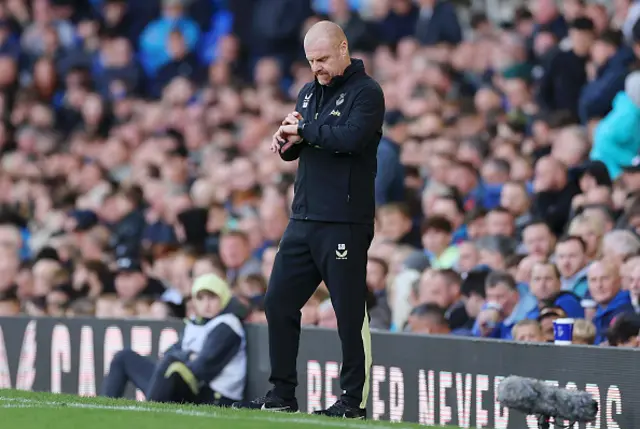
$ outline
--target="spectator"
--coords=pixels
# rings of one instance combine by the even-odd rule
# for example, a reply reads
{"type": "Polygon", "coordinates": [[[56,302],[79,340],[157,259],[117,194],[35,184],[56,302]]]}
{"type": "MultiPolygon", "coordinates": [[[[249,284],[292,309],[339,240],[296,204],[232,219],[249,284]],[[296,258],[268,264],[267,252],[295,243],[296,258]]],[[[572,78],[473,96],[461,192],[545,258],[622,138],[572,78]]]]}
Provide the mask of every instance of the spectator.
{"type": "Polygon", "coordinates": [[[569,291],[581,298],[584,298],[588,290],[587,272],[589,267],[586,252],[586,244],[579,236],[566,236],[558,241],[555,248],[555,259],[558,269],[561,275],[561,289],[564,291],[569,291]]]}
{"type": "Polygon", "coordinates": [[[184,8],[185,7],[184,0],[163,0],[162,5],[162,16],[158,19],[149,23],[140,37],[139,43],[141,51],[141,62],[147,73],[155,75],[159,68],[169,62],[170,58],[166,48],[172,30],[176,30],[182,32],[186,45],[190,51],[196,47],[197,41],[200,36],[200,30],[195,22],[186,16],[184,8]]]}
{"type": "Polygon", "coordinates": [[[591,73],[590,81],[583,89],[581,93],[578,107],[581,120],[585,123],[594,118],[603,118],[611,109],[611,104],[618,92],[623,90],[625,86],[625,79],[628,73],[628,68],[635,58],[631,49],[623,44],[622,33],[618,31],[612,30],[604,32],[598,36],[591,49],[591,56],[595,71],[591,73]]]}
{"type": "Polygon", "coordinates": [[[637,348],[640,346],[639,338],[640,328],[640,320],[638,315],[634,314],[622,314],[614,319],[611,326],[607,332],[607,340],[609,345],[614,347],[637,348]]]}
{"type": "Polygon", "coordinates": [[[522,320],[515,325],[512,330],[512,336],[514,341],[521,342],[544,342],[541,327],[539,322],[535,320],[522,320]]]}
{"type": "Polygon", "coordinates": [[[530,319],[537,319],[540,313],[540,309],[551,306],[560,308],[566,313],[568,317],[577,319],[584,317],[584,311],[580,304],[580,298],[571,292],[561,291],[560,274],[556,266],[550,263],[541,262],[534,265],[532,269],[530,287],[531,293],[538,301],[538,307],[530,312],[527,316],[530,319]]]}
{"type": "Polygon", "coordinates": [[[455,45],[461,42],[462,38],[462,32],[455,9],[452,3],[447,0],[420,0],[418,3],[420,9],[416,27],[416,32],[415,36],[422,45],[436,45],[440,43],[445,43],[455,45]]]}
{"type": "Polygon", "coordinates": [[[595,343],[596,333],[596,329],[593,323],[583,319],[579,319],[574,322],[573,330],[572,335],[572,344],[583,345],[592,345],[595,343]]]}
{"type": "Polygon", "coordinates": [[[488,331],[488,335],[482,335],[494,338],[510,339],[512,330],[516,323],[525,319],[528,313],[535,307],[536,303],[535,298],[528,296],[521,296],[517,288],[514,278],[506,272],[500,271],[494,271],[487,277],[486,284],[486,295],[487,301],[486,308],[482,311],[474,328],[474,335],[477,335],[488,328],[494,327],[488,331]],[[486,326],[481,325],[485,322],[484,312],[491,313],[496,310],[499,318],[486,326]]]}
{"type": "Polygon", "coordinates": [[[435,268],[451,268],[457,263],[459,255],[457,247],[448,245],[450,244],[453,230],[450,223],[445,218],[439,217],[432,217],[423,224],[422,233],[422,240],[425,252],[429,258],[431,266],[435,268]]]}
{"type": "Polygon", "coordinates": [[[404,172],[404,168],[400,161],[401,144],[407,139],[408,133],[408,123],[400,111],[391,111],[386,114],[385,118],[386,132],[378,147],[378,163],[375,187],[376,191],[376,205],[381,205],[394,202],[403,202],[405,197],[404,172]]]}
{"type": "Polygon", "coordinates": [[[606,165],[612,179],[617,179],[622,173],[622,169],[628,166],[628,162],[640,151],[640,140],[636,134],[626,132],[634,127],[637,123],[634,119],[640,111],[640,72],[634,72],[625,77],[624,90],[618,93],[613,100],[613,108],[598,125],[594,137],[594,144],[589,158],[601,161],[606,165]]]}
{"type": "Polygon", "coordinates": [[[617,268],[611,262],[603,261],[598,261],[591,265],[588,272],[589,292],[598,306],[593,321],[597,331],[595,344],[598,344],[605,340],[606,330],[616,315],[626,312],[633,312],[633,307],[631,303],[629,292],[621,290],[620,279],[617,268]]]}
{"type": "Polygon", "coordinates": [[[377,258],[369,258],[367,266],[367,285],[375,297],[375,306],[369,311],[370,317],[370,325],[372,329],[381,329],[388,330],[391,325],[391,307],[390,309],[387,295],[386,282],[389,269],[387,264],[384,260],[377,258]]]}
{"type": "Polygon", "coordinates": [[[554,342],[554,332],[553,321],[562,318],[566,318],[567,315],[562,308],[551,306],[541,309],[538,317],[538,321],[540,324],[544,341],[550,343],[554,342]]]}
{"type": "Polygon", "coordinates": [[[582,88],[587,82],[587,76],[586,69],[589,57],[589,51],[595,37],[595,27],[593,21],[588,18],[578,17],[569,24],[569,37],[571,44],[571,50],[561,50],[551,57],[544,67],[544,74],[539,84],[538,95],[542,107],[550,111],[566,110],[577,116],[578,112],[578,102],[582,88]]]}
{"type": "Polygon", "coordinates": [[[446,335],[450,333],[449,325],[445,317],[443,309],[434,304],[423,304],[411,310],[407,326],[407,331],[418,334],[437,335],[446,335]]]}

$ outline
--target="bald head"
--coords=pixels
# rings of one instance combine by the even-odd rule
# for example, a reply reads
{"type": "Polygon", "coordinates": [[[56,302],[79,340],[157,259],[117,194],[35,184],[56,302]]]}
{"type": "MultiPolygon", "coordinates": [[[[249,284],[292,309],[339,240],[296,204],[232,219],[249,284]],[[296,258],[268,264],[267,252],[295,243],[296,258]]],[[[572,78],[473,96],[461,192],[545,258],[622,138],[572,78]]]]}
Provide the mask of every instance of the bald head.
{"type": "Polygon", "coordinates": [[[320,21],[312,26],[307,33],[304,40],[304,48],[307,59],[316,78],[320,84],[325,85],[329,84],[334,77],[342,75],[351,62],[349,54],[348,43],[346,36],[341,27],[330,21],[320,21]]]}
{"type": "Polygon", "coordinates": [[[315,24],[310,28],[305,36],[304,44],[305,49],[321,40],[325,39],[333,45],[339,45],[344,42],[347,42],[346,35],[340,26],[330,21],[324,20],[326,21],[321,21],[315,24]]]}

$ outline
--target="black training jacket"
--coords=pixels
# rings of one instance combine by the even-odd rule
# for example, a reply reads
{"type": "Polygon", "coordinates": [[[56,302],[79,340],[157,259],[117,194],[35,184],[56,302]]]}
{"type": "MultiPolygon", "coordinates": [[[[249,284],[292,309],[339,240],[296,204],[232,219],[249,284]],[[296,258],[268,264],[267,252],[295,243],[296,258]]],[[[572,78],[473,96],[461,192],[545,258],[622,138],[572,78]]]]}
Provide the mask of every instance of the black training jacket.
{"type": "Polygon", "coordinates": [[[303,118],[299,125],[299,134],[304,140],[281,154],[282,160],[291,161],[300,158],[295,184],[295,194],[292,206],[292,219],[334,222],[372,224],[375,216],[375,201],[374,188],[377,165],[377,149],[382,133],[382,126],[385,109],[383,92],[379,85],[365,73],[363,61],[353,58],[351,63],[342,76],[335,77],[330,85],[324,86],[315,81],[305,85],[299,93],[296,108],[303,118]]]}

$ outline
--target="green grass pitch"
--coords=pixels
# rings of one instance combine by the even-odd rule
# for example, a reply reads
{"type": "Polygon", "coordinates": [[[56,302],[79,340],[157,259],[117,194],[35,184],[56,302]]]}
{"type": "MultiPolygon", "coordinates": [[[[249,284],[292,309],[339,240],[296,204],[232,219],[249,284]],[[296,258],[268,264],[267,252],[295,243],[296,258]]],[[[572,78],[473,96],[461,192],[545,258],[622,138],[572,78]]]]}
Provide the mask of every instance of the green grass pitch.
{"type": "Polygon", "coordinates": [[[0,424],[1,428],[22,429],[121,429],[125,428],[138,429],[289,429],[373,428],[378,429],[428,429],[427,427],[414,424],[334,419],[298,414],[289,415],[256,411],[244,411],[224,409],[206,406],[172,405],[100,398],[11,390],[0,390],[0,424]]]}

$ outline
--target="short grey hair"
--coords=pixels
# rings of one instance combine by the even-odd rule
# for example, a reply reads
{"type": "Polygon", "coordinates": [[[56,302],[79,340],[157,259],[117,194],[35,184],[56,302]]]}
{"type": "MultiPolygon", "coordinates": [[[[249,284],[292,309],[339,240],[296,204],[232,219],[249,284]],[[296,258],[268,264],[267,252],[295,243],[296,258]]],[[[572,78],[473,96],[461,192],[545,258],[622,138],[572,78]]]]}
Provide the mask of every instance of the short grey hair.
{"type": "Polygon", "coordinates": [[[603,241],[603,247],[608,248],[612,248],[616,250],[617,254],[621,255],[625,258],[640,254],[640,239],[633,232],[626,230],[614,230],[605,234],[603,241]]]}
{"type": "Polygon", "coordinates": [[[516,244],[513,239],[505,236],[486,236],[479,239],[475,242],[476,247],[479,251],[484,250],[492,252],[496,252],[506,258],[510,255],[515,253],[516,248],[516,244]]]}

